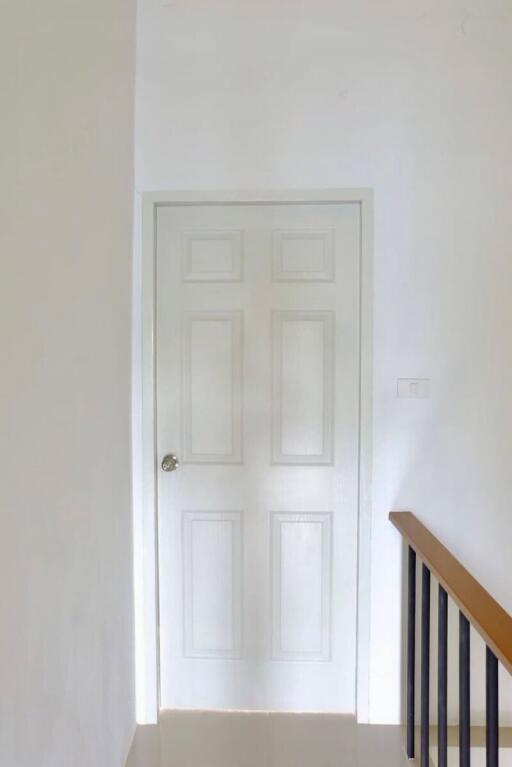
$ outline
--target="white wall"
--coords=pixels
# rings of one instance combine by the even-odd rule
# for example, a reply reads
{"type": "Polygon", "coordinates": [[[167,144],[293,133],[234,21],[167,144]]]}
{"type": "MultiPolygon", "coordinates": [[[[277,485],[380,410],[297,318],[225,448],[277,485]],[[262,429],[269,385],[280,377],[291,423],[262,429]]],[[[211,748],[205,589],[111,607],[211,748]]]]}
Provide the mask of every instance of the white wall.
{"type": "Polygon", "coordinates": [[[512,408],[509,401],[512,382],[512,259],[510,229],[512,146],[512,7],[507,0],[335,0],[139,0],[136,142],[136,185],[139,190],[172,189],[372,187],[375,192],[375,286],[374,299],[375,383],[370,712],[372,721],[393,722],[399,718],[401,543],[387,519],[389,509],[412,509],[457,554],[508,609],[512,610],[511,532],[512,408]],[[422,375],[432,380],[431,401],[396,400],[396,378],[422,375]]]}
{"type": "Polygon", "coordinates": [[[0,195],[0,475],[0,764],[12,767],[122,767],[134,729],[130,466],[130,315],[133,160],[134,2],[123,0],[51,0],[41,3],[7,0],[1,4],[0,77],[1,106],[0,195]]]}

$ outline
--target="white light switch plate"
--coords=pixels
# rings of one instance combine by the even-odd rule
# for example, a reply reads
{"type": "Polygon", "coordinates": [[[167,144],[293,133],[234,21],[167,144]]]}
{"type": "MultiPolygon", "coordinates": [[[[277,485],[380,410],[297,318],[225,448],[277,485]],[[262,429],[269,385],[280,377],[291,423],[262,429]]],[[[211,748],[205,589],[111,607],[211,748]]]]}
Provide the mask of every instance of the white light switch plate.
{"type": "Polygon", "coordinates": [[[397,380],[397,397],[402,398],[428,399],[430,396],[430,379],[422,379],[402,378],[397,380]]]}

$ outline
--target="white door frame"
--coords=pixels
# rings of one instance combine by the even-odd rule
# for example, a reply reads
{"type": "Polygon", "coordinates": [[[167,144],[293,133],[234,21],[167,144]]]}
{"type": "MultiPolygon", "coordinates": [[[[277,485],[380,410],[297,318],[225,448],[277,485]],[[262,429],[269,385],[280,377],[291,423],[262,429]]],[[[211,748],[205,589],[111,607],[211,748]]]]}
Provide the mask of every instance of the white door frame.
{"type": "MultiPolygon", "coordinates": [[[[360,263],[361,285],[360,318],[360,386],[357,624],[356,701],[357,720],[361,723],[369,722],[370,565],[372,449],[372,356],[373,238],[372,193],[369,189],[250,192],[196,192],[182,191],[144,193],[141,198],[142,228],[140,240],[135,239],[134,278],[134,423],[133,431],[134,483],[134,543],[137,721],[142,724],[157,723],[160,699],[159,688],[158,541],[155,379],[155,342],[156,214],[159,206],[201,205],[280,204],[292,203],[317,204],[358,203],[361,209],[361,246],[360,263]]],[[[136,203],[136,216],[140,208],[136,203]]]]}

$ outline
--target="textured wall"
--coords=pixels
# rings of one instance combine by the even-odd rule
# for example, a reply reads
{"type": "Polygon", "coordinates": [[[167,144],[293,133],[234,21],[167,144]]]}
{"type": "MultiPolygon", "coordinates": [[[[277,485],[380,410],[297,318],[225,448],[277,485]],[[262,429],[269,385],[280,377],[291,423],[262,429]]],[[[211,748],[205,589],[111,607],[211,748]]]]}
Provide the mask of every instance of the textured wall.
{"type": "Polygon", "coordinates": [[[130,0],[47,0],[41,3],[7,0],[1,3],[0,46],[1,137],[0,168],[0,338],[1,360],[0,391],[0,764],[12,767],[122,767],[134,728],[130,465],[130,336],[131,242],[133,195],[133,107],[135,3],[130,0]]]}

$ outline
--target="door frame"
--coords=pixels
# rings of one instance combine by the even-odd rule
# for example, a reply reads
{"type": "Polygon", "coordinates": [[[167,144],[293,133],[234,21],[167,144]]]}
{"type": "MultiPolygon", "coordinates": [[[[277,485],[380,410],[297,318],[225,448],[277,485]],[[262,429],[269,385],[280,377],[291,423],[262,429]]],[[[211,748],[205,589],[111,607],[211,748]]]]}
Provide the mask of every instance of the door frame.
{"type": "Polygon", "coordinates": [[[372,371],[373,303],[373,195],[371,189],[329,189],[324,190],[252,191],[169,191],[143,193],[135,201],[133,320],[133,400],[132,404],[134,543],[135,640],[137,720],[139,724],[155,724],[158,720],[160,704],[159,599],[156,425],[156,387],[155,364],[156,334],[156,216],[159,207],[196,205],[311,204],[357,203],[361,211],[360,291],[360,388],[358,529],[356,700],[356,716],[359,723],[369,723],[370,585],[372,446],[372,409],[373,387],[372,371]]]}

